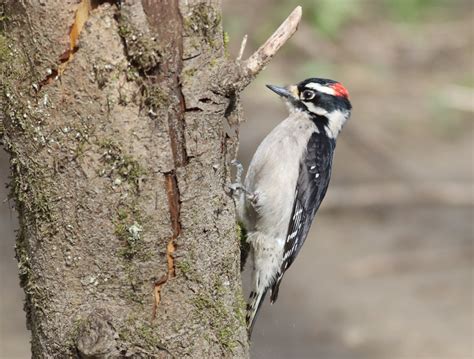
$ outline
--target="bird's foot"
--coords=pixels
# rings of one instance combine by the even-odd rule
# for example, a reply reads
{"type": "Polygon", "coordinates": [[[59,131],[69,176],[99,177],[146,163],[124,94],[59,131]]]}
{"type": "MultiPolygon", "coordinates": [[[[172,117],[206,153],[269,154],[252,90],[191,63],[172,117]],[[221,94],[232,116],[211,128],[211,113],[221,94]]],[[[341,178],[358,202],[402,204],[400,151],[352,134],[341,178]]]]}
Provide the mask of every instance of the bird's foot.
{"type": "Polygon", "coordinates": [[[242,184],[242,177],[243,171],[244,169],[242,164],[239,160],[235,159],[231,161],[231,165],[235,167],[236,169],[236,175],[235,182],[241,184],[242,184]]]}
{"type": "Polygon", "coordinates": [[[254,205],[256,205],[258,198],[258,193],[248,191],[246,187],[244,186],[242,182],[243,166],[240,161],[234,159],[231,163],[232,166],[236,167],[236,171],[235,182],[232,183],[226,186],[234,198],[235,197],[239,197],[242,193],[245,194],[245,198],[254,205]]]}
{"type": "Polygon", "coordinates": [[[234,195],[241,191],[245,191],[245,188],[242,183],[243,166],[240,161],[239,161],[235,159],[231,161],[231,165],[235,167],[236,167],[236,171],[235,182],[231,183],[232,184],[227,185],[227,187],[232,194],[234,195]]]}

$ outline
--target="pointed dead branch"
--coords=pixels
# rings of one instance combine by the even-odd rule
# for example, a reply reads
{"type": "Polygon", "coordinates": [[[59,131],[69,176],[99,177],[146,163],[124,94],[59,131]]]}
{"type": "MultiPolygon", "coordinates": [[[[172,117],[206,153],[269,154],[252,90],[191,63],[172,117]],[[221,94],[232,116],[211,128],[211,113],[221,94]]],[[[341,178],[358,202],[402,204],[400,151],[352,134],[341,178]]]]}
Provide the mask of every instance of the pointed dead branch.
{"type": "Polygon", "coordinates": [[[218,69],[218,76],[220,80],[213,90],[216,93],[220,93],[226,96],[232,96],[237,93],[241,92],[270,61],[274,57],[277,52],[296,31],[301,20],[302,14],[302,9],[299,5],[293,11],[274,33],[268,38],[266,42],[245,61],[241,61],[247,40],[247,35],[243,38],[238,56],[235,62],[228,62],[218,69]]]}
{"type": "Polygon", "coordinates": [[[301,20],[302,14],[302,10],[301,6],[297,6],[293,11],[274,33],[270,37],[262,46],[243,63],[243,67],[247,75],[253,77],[255,76],[264,68],[277,52],[296,31],[301,20]]]}

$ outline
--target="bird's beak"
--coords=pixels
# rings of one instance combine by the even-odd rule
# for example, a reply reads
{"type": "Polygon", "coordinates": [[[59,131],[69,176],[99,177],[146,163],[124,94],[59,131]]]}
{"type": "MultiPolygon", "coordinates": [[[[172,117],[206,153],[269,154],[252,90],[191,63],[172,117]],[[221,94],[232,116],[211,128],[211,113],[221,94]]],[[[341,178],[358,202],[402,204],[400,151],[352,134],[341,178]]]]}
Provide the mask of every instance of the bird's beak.
{"type": "Polygon", "coordinates": [[[297,99],[298,97],[298,93],[297,86],[279,87],[280,86],[270,85],[266,85],[269,89],[273,91],[280,96],[281,96],[289,100],[297,99]]]}

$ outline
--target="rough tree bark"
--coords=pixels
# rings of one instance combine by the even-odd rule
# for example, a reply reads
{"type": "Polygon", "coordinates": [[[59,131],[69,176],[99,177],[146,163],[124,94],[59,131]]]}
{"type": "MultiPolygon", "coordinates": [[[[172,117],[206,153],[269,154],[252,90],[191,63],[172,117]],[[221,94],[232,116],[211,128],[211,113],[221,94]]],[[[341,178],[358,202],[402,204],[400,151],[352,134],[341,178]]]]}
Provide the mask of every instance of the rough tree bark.
{"type": "Polygon", "coordinates": [[[294,31],[301,15],[300,8],[290,21],[290,29],[281,29],[255,54],[245,62],[230,61],[225,52],[220,0],[205,1],[195,0],[132,0],[122,1],[2,0],[0,4],[1,138],[11,157],[11,192],[15,199],[20,221],[16,250],[21,282],[26,294],[27,323],[32,332],[32,352],[34,358],[196,357],[248,357],[248,349],[239,266],[240,246],[232,200],[224,190],[229,181],[229,161],[235,156],[241,115],[238,95],[294,31]]]}

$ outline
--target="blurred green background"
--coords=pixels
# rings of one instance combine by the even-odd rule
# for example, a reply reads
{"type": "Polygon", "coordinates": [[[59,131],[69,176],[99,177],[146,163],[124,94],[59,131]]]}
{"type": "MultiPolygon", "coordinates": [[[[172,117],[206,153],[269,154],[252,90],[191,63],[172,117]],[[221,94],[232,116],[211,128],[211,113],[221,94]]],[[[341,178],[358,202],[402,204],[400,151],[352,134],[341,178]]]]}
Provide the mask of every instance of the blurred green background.
{"type": "MultiPolygon", "coordinates": [[[[473,115],[474,109],[474,2],[470,0],[366,0],[236,1],[224,0],[224,27],[229,37],[229,55],[235,57],[244,34],[250,35],[244,59],[261,45],[297,5],[303,5],[304,19],[295,35],[242,95],[246,121],[241,128],[240,158],[246,166],[258,144],[268,132],[287,115],[284,106],[264,85],[268,83],[280,85],[295,83],[309,77],[325,77],[340,81],[348,88],[354,113],[339,138],[332,181],[328,193],[301,253],[283,280],[278,302],[271,307],[267,301],[254,328],[252,358],[385,359],[474,359],[473,263],[474,209],[473,115]]],[[[0,216],[1,251],[0,358],[29,358],[29,347],[13,252],[15,216],[2,186],[0,216]]],[[[0,180],[5,184],[8,170],[6,155],[0,154],[0,180]]]]}

